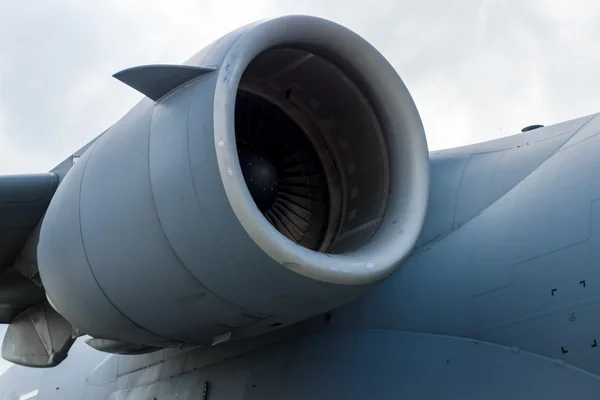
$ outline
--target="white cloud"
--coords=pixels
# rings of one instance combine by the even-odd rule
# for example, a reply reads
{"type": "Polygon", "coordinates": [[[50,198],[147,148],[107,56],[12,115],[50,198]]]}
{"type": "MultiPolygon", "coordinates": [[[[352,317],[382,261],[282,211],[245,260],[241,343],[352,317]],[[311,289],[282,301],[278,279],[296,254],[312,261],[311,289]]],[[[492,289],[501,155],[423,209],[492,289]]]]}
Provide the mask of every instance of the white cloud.
{"type": "Polygon", "coordinates": [[[295,13],[318,15],[346,25],[373,43],[395,66],[412,92],[422,115],[431,149],[460,145],[517,132],[523,126],[534,123],[551,123],[593,112],[600,96],[594,89],[600,56],[591,50],[600,33],[591,11],[600,7],[593,1],[570,3],[553,0],[535,1],[511,1],[430,0],[421,2],[386,0],[375,3],[347,0],[316,1],[275,0],[201,2],[194,0],[161,1],[112,0],[92,5],[72,0],[47,0],[43,2],[16,2],[0,0],[0,87],[0,173],[46,171],[123,115],[139,99],[139,95],[111,78],[112,73],[129,66],[155,62],[181,62],[212,40],[243,24],[262,18],[295,13]]]}

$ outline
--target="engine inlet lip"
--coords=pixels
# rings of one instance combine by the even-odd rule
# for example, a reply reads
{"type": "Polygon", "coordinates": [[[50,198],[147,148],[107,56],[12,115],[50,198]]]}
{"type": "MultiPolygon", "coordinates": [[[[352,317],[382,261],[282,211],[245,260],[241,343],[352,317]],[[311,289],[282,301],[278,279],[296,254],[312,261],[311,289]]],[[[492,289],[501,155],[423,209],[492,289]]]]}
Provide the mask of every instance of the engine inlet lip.
{"type": "Polygon", "coordinates": [[[428,150],[422,123],[412,97],[392,66],[375,48],[358,35],[343,26],[320,18],[307,16],[290,16],[266,20],[247,26],[231,39],[233,43],[219,63],[213,102],[214,145],[222,184],[230,206],[237,220],[258,248],[283,268],[317,281],[341,285],[364,285],[378,282],[393,273],[409,255],[415,245],[423,227],[427,209],[429,190],[429,173],[428,150]],[[324,254],[299,246],[286,238],[260,214],[249,192],[242,174],[237,152],[234,120],[238,86],[247,67],[258,55],[268,50],[285,47],[308,51],[329,61],[347,75],[370,101],[382,127],[387,148],[392,150],[389,159],[390,180],[389,200],[377,230],[368,243],[347,252],[338,254],[324,254]]]}
{"type": "Polygon", "coordinates": [[[324,139],[318,130],[293,103],[281,97],[280,94],[273,91],[261,84],[254,82],[246,82],[242,81],[239,86],[239,90],[247,92],[260,97],[277,107],[299,126],[312,145],[318,157],[325,174],[327,184],[329,203],[329,207],[328,218],[326,222],[326,230],[318,249],[315,251],[322,252],[326,252],[334,242],[338,235],[341,224],[341,219],[345,212],[343,198],[343,183],[340,177],[339,171],[329,151],[328,146],[324,139]]]}

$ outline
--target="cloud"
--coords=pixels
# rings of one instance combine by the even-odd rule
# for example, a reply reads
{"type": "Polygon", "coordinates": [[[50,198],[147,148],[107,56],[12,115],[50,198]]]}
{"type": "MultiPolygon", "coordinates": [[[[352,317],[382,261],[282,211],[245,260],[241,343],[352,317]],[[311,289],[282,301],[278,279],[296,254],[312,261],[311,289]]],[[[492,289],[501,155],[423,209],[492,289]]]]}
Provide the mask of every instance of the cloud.
{"type": "Polygon", "coordinates": [[[0,146],[0,173],[46,171],[115,122],[140,98],[139,94],[113,79],[111,75],[120,69],[139,64],[162,62],[181,62],[210,41],[241,24],[261,17],[250,12],[242,1],[236,8],[243,17],[218,20],[214,13],[224,14],[225,7],[194,7],[197,2],[183,1],[175,3],[131,1],[109,1],[93,6],[79,2],[51,0],[38,3],[25,2],[21,4],[0,0],[0,46],[3,50],[0,56],[0,146]]]}
{"type": "Polygon", "coordinates": [[[600,6],[589,0],[589,8],[558,1],[431,0],[422,2],[383,0],[374,5],[363,1],[346,0],[316,1],[275,0],[202,2],[187,0],[172,1],[110,0],[92,5],[66,0],[15,3],[7,0],[0,0],[0,119],[0,173],[46,171],[116,121],[140,98],[138,94],[111,78],[112,73],[129,66],[155,62],[181,62],[206,44],[238,26],[261,18],[296,13],[318,15],[346,25],[373,43],[395,66],[411,91],[421,112],[431,149],[461,145],[515,133],[522,127],[534,123],[548,124],[594,112],[600,96],[594,89],[600,56],[591,50],[600,32],[591,11],[600,6]]]}

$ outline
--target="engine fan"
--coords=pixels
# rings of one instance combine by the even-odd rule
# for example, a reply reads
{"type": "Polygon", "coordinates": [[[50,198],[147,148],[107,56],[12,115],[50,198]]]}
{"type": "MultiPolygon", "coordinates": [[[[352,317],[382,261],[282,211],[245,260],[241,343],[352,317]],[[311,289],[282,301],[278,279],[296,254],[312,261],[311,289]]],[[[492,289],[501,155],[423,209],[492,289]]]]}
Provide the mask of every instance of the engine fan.
{"type": "Polygon", "coordinates": [[[310,249],[323,249],[324,237],[328,226],[329,202],[329,191],[327,179],[322,163],[313,145],[298,124],[281,109],[264,98],[256,94],[242,90],[238,92],[235,121],[238,152],[242,171],[249,190],[254,201],[267,220],[281,233],[293,242],[310,249]]]}

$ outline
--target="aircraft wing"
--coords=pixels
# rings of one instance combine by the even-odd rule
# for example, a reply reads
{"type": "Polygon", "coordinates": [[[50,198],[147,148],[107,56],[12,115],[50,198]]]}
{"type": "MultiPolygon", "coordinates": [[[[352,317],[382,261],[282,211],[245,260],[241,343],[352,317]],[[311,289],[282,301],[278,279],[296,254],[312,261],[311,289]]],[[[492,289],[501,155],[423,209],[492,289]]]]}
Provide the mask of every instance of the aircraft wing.
{"type": "Polygon", "coordinates": [[[63,161],[49,172],[45,173],[5,175],[0,175],[0,324],[8,324],[22,311],[34,305],[43,303],[47,298],[39,277],[37,263],[37,245],[40,223],[60,182],[78,159],[96,140],[104,134],[103,132],[63,161]]]}
{"type": "Polygon", "coordinates": [[[37,267],[28,279],[24,274],[17,272],[16,267],[26,274],[31,257],[35,257],[35,251],[28,253],[25,248],[28,240],[31,236],[47,208],[58,185],[59,179],[57,173],[43,173],[39,174],[11,175],[0,176],[0,323],[10,323],[19,312],[30,306],[44,301],[45,292],[37,280],[37,267]]]}

